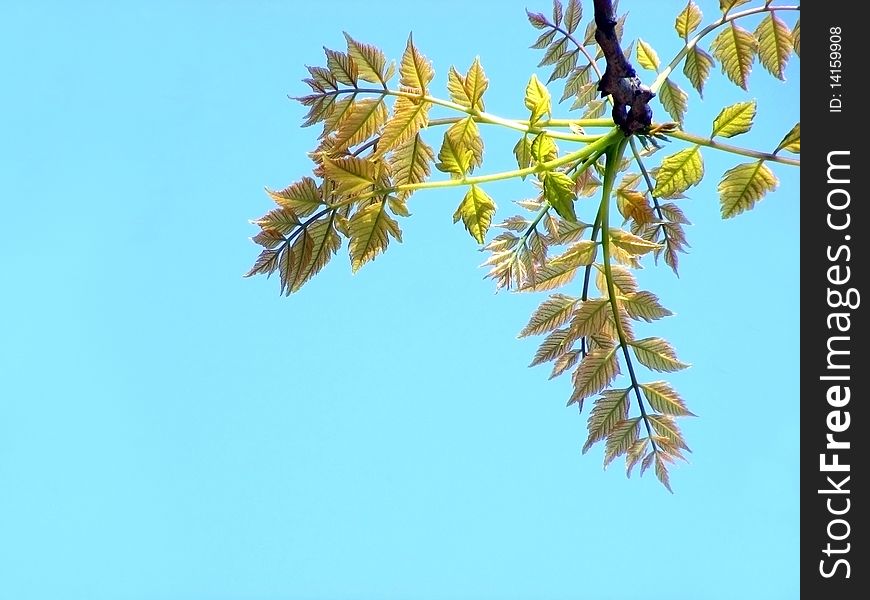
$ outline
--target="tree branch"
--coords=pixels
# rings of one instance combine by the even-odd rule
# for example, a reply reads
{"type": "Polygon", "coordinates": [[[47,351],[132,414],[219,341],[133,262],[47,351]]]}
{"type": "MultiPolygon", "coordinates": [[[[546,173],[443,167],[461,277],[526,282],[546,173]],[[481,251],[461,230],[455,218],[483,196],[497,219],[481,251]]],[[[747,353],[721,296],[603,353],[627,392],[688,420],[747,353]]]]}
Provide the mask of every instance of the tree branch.
{"type": "Polygon", "coordinates": [[[643,85],[632,66],[625,57],[620,45],[615,29],[617,22],[614,13],[612,0],[594,0],[595,21],[596,25],[595,39],[604,54],[607,65],[605,71],[598,84],[598,89],[603,97],[610,95],[613,101],[613,120],[628,135],[647,130],[652,122],[652,111],[648,104],[655,95],[650,88],[643,85]]]}

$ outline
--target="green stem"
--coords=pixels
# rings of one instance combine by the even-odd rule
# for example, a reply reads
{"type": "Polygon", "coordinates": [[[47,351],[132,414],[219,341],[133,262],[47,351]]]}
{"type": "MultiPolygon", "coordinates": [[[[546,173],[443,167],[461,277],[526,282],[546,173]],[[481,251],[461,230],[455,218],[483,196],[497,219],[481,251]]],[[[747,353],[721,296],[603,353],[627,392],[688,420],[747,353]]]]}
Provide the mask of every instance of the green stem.
{"type": "Polygon", "coordinates": [[[685,45],[668,65],[657,77],[650,87],[653,92],[657,92],[660,87],[671,73],[680,63],[690,50],[695,47],[700,40],[710,32],[727,23],[743,17],[764,12],[783,11],[800,11],[800,6],[766,6],[758,7],[731,14],[725,14],[718,20],[707,26],[703,29],[690,40],[687,41],[685,45]]]}
{"type": "Polygon", "coordinates": [[[634,390],[641,415],[643,420],[654,451],[658,450],[653,438],[653,433],[640,392],[640,388],[628,348],[627,339],[622,323],[617,302],[617,296],[612,272],[611,261],[609,227],[609,205],[617,170],[627,144],[628,140],[622,140],[617,144],[611,145],[606,154],[605,174],[602,187],[601,214],[602,243],[604,271],[608,289],[608,294],[620,347],[629,372],[631,385],[634,390]]]}
{"type": "MultiPolygon", "coordinates": [[[[584,135],[564,133],[557,131],[546,130],[543,126],[539,125],[534,127],[525,126],[526,129],[514,127],[513,128],[533,135],[541,132],[545,132],[552,138],[585,143],[592,142],[600,139],[601,135],[584,135]]],[[[430,127],[444,125],[449,125],[463,120],[468,117],[446,117],[448,118],[429,119],[427,126],[430,127]]],[[[503,125],[478,115],[471,115],[474,121],[478,123],[503,125]]],[[[512,121],[523,126],[528,122],[516,121],[512,121]]],[[[614,125],[611,120],[610,126],[614,125]]]]}
{"type": "Polygon", "coordinates": [[[576,151],[546,162],[525,168],[479,176],[452,179],[399,185],[386,188],[379,188],[363,194],[346,198],[330,206],[330,208],[336,208],[373,197],[391,193],[424,189],[446,188],[486,183],[530,175],[552,170],[575,161],[582,160],[595,154],[599,154],[609,146],[613,144],[614,140],[623,135],[619,128],[615,128],[607,134],[576,151]]]}
{"type": "Polygon", "coordinates": [[[730,145],[692,134],[679,130],[675,130],[667,133],[668,136],[685,141],[736,154],[773,162],[800,167],[800,161],[795,159],[786,158],[775,154],[762,152],[730,145]]]}

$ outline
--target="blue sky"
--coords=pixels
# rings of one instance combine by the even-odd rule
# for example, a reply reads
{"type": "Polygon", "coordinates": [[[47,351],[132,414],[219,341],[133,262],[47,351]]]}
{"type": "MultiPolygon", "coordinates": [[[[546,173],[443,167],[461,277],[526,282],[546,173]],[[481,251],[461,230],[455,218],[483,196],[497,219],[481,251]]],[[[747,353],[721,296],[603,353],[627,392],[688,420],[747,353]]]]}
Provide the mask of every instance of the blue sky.
{"type": "MultiPolygon", "coordinates": [[[[478,54],[490,79],[486,109],[505,116],[524,117],[522,91],[540,56],[522,8],[549,11],[546,2],[370,2],[8,2],[0,28],[5,93],[0,96],[2,207],[0,255],[5,277],[0,340],[0,599],[330,599],[359,598],[786,599],[798,596],[798,324],[799,194],[797,169],[775,165],[782,185],[752,212],[723,223],[718,217],[717,176],[742,159],[703,152],[709,177],[681,204],[693,222],[679,280],[664,268],[646,268],[638,279],[678,315],[648,330],[669,339],[692,368],[670,378],[699,419],[683,420],[692,462],[672,469],[673,496],[650,475],[626,480],[620,463],[602,471],[600,448],[581,456],[586,417],[565,406],[570,380],[547,381],[548,367],[526,368],[539,340],[515,338],[541,297],[495,293],[473,240],[450,218],[463,192],[443,189],[413,196],[401,243],[352,276],[344,252],[296,296],[281,298],[275,280],[240,278],[256,255],[251,220],[270,208],[262,187],[280,188],[306,174],[317,130],[299,128],[304,109],[286,98],[304,93],[304,65],[322,63],[322,46],[343,47],[342,29],[398,58],[409,32],[437,69],[435,88],[443,95],[449,64],[464,70],[478,54]]],[[[755,129],[734,143],[771,149],[799,118],[799,62],[793,58],[783,87],[756,65],[749,93],[761,101],[755,129]]],[[[679,49],[672,18],[685,3],[625,1],[628,37],[643,36],[666,61],[679,49]]],[[[744,97],[717,73],[700,103],[692,91],[686,128],[705,135],[719,109],[744,97]]],[[[511,168],[513,137],[492,130],[484,173],[511,168]]],[[[508,217],[512,200],[529,196],[531,188],[511,181],[486,187],[508,217]]],[[[701,0],[706,17],[717,14],[718,2],[701,0]]]]}

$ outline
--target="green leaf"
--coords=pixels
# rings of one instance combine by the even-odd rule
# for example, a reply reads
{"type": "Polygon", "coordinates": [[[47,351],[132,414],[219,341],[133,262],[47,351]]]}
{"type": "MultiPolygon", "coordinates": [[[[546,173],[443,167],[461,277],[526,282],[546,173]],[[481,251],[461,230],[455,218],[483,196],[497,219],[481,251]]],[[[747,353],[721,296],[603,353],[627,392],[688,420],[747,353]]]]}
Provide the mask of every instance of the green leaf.
{"type": "Polygon", "coordinates": [[[488,87],[488,80],[478,58],[476,56],[465,77],[452,67],[448,73],[448,90],[453,102],[480,112],[484,110],[483,94],[488,87]]]}
{"type": "Polygon", "coordinates": [[[777,147],[774,153],[776,153],[783,149],[796,154],[800,154],[800,122],[798,122],[786,135],[777,147]]]}
{"type": "Polygon", "coordinates": [[[281,294],[288,295],[304,283],[301,279],[302,272],[306,270],[312,257],[313,247],[313,242],[306,227],[295,238],[291,245],[285,249],[279,262],[280,288],[281,294]]]}
{"type": "Polygon", "coordinates": [[[427,126],[430,103],[415,100],[400,96],[396,101],[394,107],[394,115],[386,123],[377,144],[377,150],[372,154],[372,158],[380,158],[396,146],[414,137],[419,131],[427,126]]]}
{"type": "Polygon", "coordinates": [[[678,152],[664,159],[656,174],[656,183],[653,195],[659,198],[666,198],[680,194],[690,187],[699,183],[704,175],[704,166],[699,146],[694,146],[678,152]]]}
{"type": "Polygon", "coordinates": [[[326,178],[336,183],[335,192],[340,195],[351,195],[362,191],[374,185],[380,177],[380,166],[368,160],[355,157],[348,156],[334,160],[324,159],[323,166],[326,178]]]}
{"type": "Polygon", "coordinates": [[[757,49],[757,42],[754,35],[738,26],[732,21],[728,26],[724,27],[714,40],[711,46],[712,54],[721,62],[723,70],[730,80],[745,90],[748,90],[748,78],[751,71],[757,49]]]}
{"type": "Polygon", "coordinates": [[[281,234],[285,234],[290,232],[301,224],[296,214],[290,209],[286,207],[281,207],[272,210],[258,220],[252,222],[263,229],[267,229],[275,231],[281,234]]]}
{"type": "Polygon", "coordinates": [[[674,351],[670,344],[662,338],[652,337],[627,342],[634,350],[635,355],[640,363],[652,370],[663,372],[673,372],[687,368],[689,365],[678,360],[674,351]]]}
{"type": "Polygon", "coordinates": [[[664,247],[660,244],[651,242],[621,229],[611,228],[609,232],[611,242],[616,246],[632,255],[639,256],[664,247]]]}
{"type": "Polygon", "coordinates": [[[608,390],[603,391],[601,396],[596,402],[590,413],[587,423],[588,437],[582,449],[583,454],[587,452],[595,443],[606,438],[614,429],[617,424],[627,419],[628,415],[630,400],[629,394],[632,388],[608,390]]]}
{"type": "Polygon", "coordinates": [[[591,69],[589,63],[582,67],[576,68],[568,75],[564,86],[564,90],[559,102],[563,102],[570,97],[575,96],[580,93],[582,88],[590,83],[590,73],[591,69]]]}
{"type": "Polygon", "coordinates": [[[658,436],[667,440],[667,444],[662,444],[669,452],[677,449],[676,456],[682,457],[682,453],[679,453],[679,449],[684,449],[690,451],[674,419],[670,415],[653,414],[649,414],[648,418],[658,436]]]}
{"type": "Polygon", "coordinates": [[[356,88],[359,73],[356,65],[351,57],[342,52],[332,50],[324,47],[324,51],[327,59],[327,67],[330,73],[336,81],[356,88]]]}
{"type": "Polygon", "coordinates": [[[266,190],[267,194],[280,206],[290,209],[295,214],[301,216],[308,216],[324,205],[321,196],[321,192],[313,178],[305,176],[299,181],[292,184],[280,191],[266,190]]]}
{"type": "Polygon", "coordinates": [[[389,243],[389,238],[392,237],[401,242],[402,236],[398,223],[386,212],[386,201],[378,201],[360,209],[349,219],[349,250],[351,261],[352,271],[355,272],[366,263],[372,260],[379,254],[386,250],[389,243]]]}
{"type": "Polygon", "coordinates": [[[399,70],[400,76],[400,85],[418,92],[422,95],[427,94],[428,86],[434,76],[434,71],[430,61],[420,53],[413,43],[412,35],[409,35],[405,50],[401,61],[399,70]]]}
{"type": "MultiPolygon", "coordinates": [[[[430,174],[430,164],[434,158],[434,153],[431,147],[422,139],[421,135],[418,133],[397,146],[389,159],[389,164],[395,186],[419,183],[425,181],[430,174]]],[[[407,190],[398,192],[399,198],[404,199],[412,194],[414,190],[407,190]]]]}
{"type": "Polygon", "coordinates": [[[329,214],[309,224],[305,230],[311,242],[311,251],[308,259],[298,272],[295,282],[288,290],[288,294],[296,291],[300,288],[323,268],[336,253],[341,244],[341,239],[335,228],[336,211],[329,214]]]}
{"type": "Polygon", "coordinates": [[[530,79],[525,91],[525,105],[531,112],[530,125],[534,125],[545,115],[551,114],[551,107],[550,94],[546,87],[540,82],[534,73],[530,79]]]}
{"type": "Polygon", "coordinates": [[[566,55],[569,50],[568,37],[563,37],[550,44],[550,45],[546,50],[543,57],[538,65],[539,67],[555,64],[566,55]]]}
{"type": "Polygon", "coordinates": [[[639,291],[620,296],[621,305],[623,306],[630,317],[639,320],[650,322],[674,314],[670,311],[662,306],[657,296],[651,292],[647,291],[639,291]]]}
{"type": "Polygon", "coordinates": [[[609,348],[597,348],[593,350],[581,361],[572,378],[573,392],[569,400],[568,405],[581,402],[586,398],[596,394],[609,385],[620,371],[616,353],[616,346],[609,348]]]}
{"type": "Polygon", "coordinates": [[[567,174],[557,171],[545,172],[542,184],[544,197],[561,217],[569,221],[577,221],[574,209],[574,201],[575,197],[574,188],[574,182],[567,174]]]}
{"type": "Polygon", "coordinates": [[[636,55],[638,63],[644,68],[653,72],[657,72],[660,67],[660,60],[655,50],[646,42],[639,37],[637,41],[636,55]]]}
{"type": "Polygon", "coordinates": [[[674,416],[696,416],[687,409],[683,400],[680,396],[667,382],[661,381],[658,381],[646,384],[640,384],[641,390],[652,408],[661,413],[674,416]]]}
{"type": "Polygon", "coordinates": [[[251,238],[253,242],[265,248],[271,249],[275,248],[287,240],[284,235],[277,231],[272,229],[264,229],[251,238]]]}
{"type": "Polygon", "coordinates": [[[752,0],[719,0],[720,8],[723,14],[727,14],[732,8],[745,4],[752,0]]]}
{"type": "Polygon", "coordinates": [[[557,26],[561,24],[563,13],[563,8],[560,0],[553,0],[553,23],[557,26]]]}
{"type": "Polygon", "coordinates": [[[610,303],[605,297],[583,301],[571,317],[571,329],[580,337],[585,337],[597,334],[601,331],[607,322],[609,314],[610,303]]]}
{"type": "Polygon", "coordinates": [[[376,134],[387,118],[387,110],[381,98],[365,98],[354,103],[349,115],[344,118],[333,140],[333,152],[340,152],[356,145],[364,142],[376,134]]]}
{"type": "Polygon", "coordinates": [[[536,49],[544,49],[552,42],[558,30],[554,29],[550,29],[540,34],[535,42],[529,48],[536,49]]]}
{"type": "Polygon", "coordinates": [[[518,166],[521,170],[527,168],[531,165],[532,157],[532,145],[526,134],[516,144],[513,151],[517,161],[518,166]]]}
{"type": "Polygon", "coordinates": [[[546,132],[540,132],[531,143],[531,151],[532,159],[537,163],[543,163],[555,159],[558,155],[558,150],[554,141],[546,132]]]}
{"type": "Polygon", "coordinates": [[[690,0],[687,5],[677,17],[675,23],[675,28],[678,34],[686,40],[688,40],[689,35],[701,24],[703,15],[699,7],[694,2],[690,0]]]}
{"type": "Polygon", "coordinates": [[[756,112],[756,100],[736,103],[724,108],[714,120],[711,138],[718,136],[729,138],[747,132],[751,129],[756,112]]]}
{"type": "Polygon", "coordinates": [[[519,334],[519,338],[546,333],[564,325],[570,318],[579,299],[562,294],[553,294],[534,311],[528,323],[519,334]]]}
{"type": "Polygon", "coordinates": [[[792,34],[787,25],[772,12],[761,21],[755,31],[755,36],[758,41],[758,52],[761,63],[770,73],[781,80],[785,79],[784,72],[794,46],[792,34]]]}
{"type": "Polygon", "coordinates": [[[659,99],[666,110],[674,120],[681,124],[683,122],[688,103],[688,95],[676,84],[667,77],[659,91],[659,99]]]}
{"type": "Polygon", "coordinates": [[[438,157],[440,162],[436,165],[439,170],[450,173],[455,177],[461,177],[468,173],[476,166],[482,163],[483,151],[483,143],[476,124],[470,115],[454,124],[446,131],[438,157]]]}
{"type": "Polygon", "coordinates": [[[546,337],[537,350],[533,359],[529,366],[532,367],[553,360],[569,351],[571,347],[578,337],[568,329],[559,329],[552,332],[546,337]]]}
{"type": "Polygon", "coordinates": [[[257,274],[262,274],[271,275],[278,267],[280,258],[283,248],[278,250],[270,249],[266,249],[261,252],[251,269],[243,277],[250,277],[257,274]]]}
{"type": "Polygon", "coordinates": [[[715,62],[712,56],[700,48],[696,46],[687,53],[683,68],[684,73],[692,85],[703,98],[703,88],[705,83],[715,62]]]}
{"type": "Polygon", "coordinates": [[[358,42],[345,32],[344,35],[347,42],[348,53],[358,68],[360,78],[371,83],[379,83],[386,87],[387,78],[386,63],[386,59],[383,53],[379,49],[374,46],[358,42]]]}
{"type": "Polygon", "coordinates": [[[453,216],[454,224],[461,219],[466,229],[478,243],[483,244],[494,214],[497,208],[495,202],[480,188],[473,183],[453,216]]]}
{"type": "Polygon", "coordinates": [[[800,59],[800,19],[799,17],[792,32],[793,42],[793,47],[796,54],[800,59]]]}
{"type": "Polygon", "coordinates": [[[665,461],[662,454],[657,452],[648,456],[654,456],[655,462],[655,474],[659,480],[669,492],[674,493],[669,482],[669,477],[665,461]]]}
{"type": "Polygon", "coordinates": [[[568,33],[573,33],[577,28],[582,18],[582,6],[579,0],[569,0],[564,13],[564,26],[568,33]]]}
{"type": "Polygon", "coordinates": [[[639,428],[641,417],[636,417],[619,421],[607,436],[605,446],[604,465],[605,467],[617,457],[627,452],[637,440],[639,432],[639,428]]]}
{"type": "MultiPolygon", "coordinates": [[[[637,282],[631,270],[619,265],[611,265],[611,275],[614,286],[618,295],[626,295],[637,291],[637,282]]],[[[603,295],[607,296],[609,291],[605,275],[605,271],[604,266],[596,263],[595,266],[598,271],[596,278],[596,285],[603,295]]]]}
{"type": "Polygon", "coordinates": [[[722,218],[731,218],[745,211],[749,210],[770,191],[774,190],[778,185],[778,180],[771,170],[765,165],[763,160],[739,165],[727,171],[718,186],[722,218]]]}

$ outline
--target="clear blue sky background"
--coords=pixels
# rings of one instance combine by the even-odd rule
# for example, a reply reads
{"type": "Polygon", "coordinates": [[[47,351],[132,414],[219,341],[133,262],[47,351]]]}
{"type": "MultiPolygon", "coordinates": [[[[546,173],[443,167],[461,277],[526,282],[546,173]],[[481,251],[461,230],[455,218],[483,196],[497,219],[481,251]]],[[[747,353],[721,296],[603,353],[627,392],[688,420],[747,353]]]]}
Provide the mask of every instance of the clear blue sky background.
{"type": "MultiPolygon", "coordinates": [[[[515,338],[540,298],[494,293],[473,240],[450,218],[462,192],[442,191],[414,195],[404,241],[352,277],[344,253],[298,295],[281,299],[275,280],[240,278],[256,256],[249,222],[270,208],[262,187],[280,188],[305,174],[317,130],[298,128],[304,110],[285,96],[305,93],[303,65],[322,63],[322,45],[341,49],[343,29],[399,58],[409,31],[436,67],[441,93],[449,64],[465,69],[478,53],[491,80],[486,107],[499,115],[523,117],[522,91],[541,54],[527,49],[537,33],[524,19],[524,2],[368,2],[5,2],[0,27],[2,70],[0,165],[0,262],[5,283],[0,303],[0,592],[2,600],[484,598],[613,599],[790,599],[798,596],[798,331],[799,195],[797,169],[777,165],[782,186],[753,212],[724,223],[718,218],[717,176],[742,159],[704,152],[709,178],[684,201],[692,247],[677,278],[664,268],[647,268],[639,279],[679,315],[642,330],[667,337],[694,367],[671,378],[699,418],[682,422],[694,454],[672,472],[673,496],[650,475],[626,480],[620,463],[602,471],[600,447],[582,457],[586,416],[566,407],[570,380],[547,381],[548,368],[526,369],[539,340],[515,338]]],[[[750,93],[762,101],[756,128],[735,143],[772,148],[799,118],[799,62],[792,59],[786,88],[755,66],[750,93]]],[[[672,18],[685,3],[623,0],[630,38],[641,34],[667,61],[679,47],[672,18]]],[[[693,91],[687,127],[705,135],[717,110],[743,96],[719,75],[701,104],[693,91]]],[[[510,168],[513,137],[492,132],[486,172],[510,168]]],[[[510,201],[530,195],[528,185],[509,183],[486,188],[509,216],[510,201]]],[[[718,2],[701,0],[707,19],[718,13],[718,2]]],[[[548,2],[527,0],[529,8],[548,11],[548,2]]]]}

